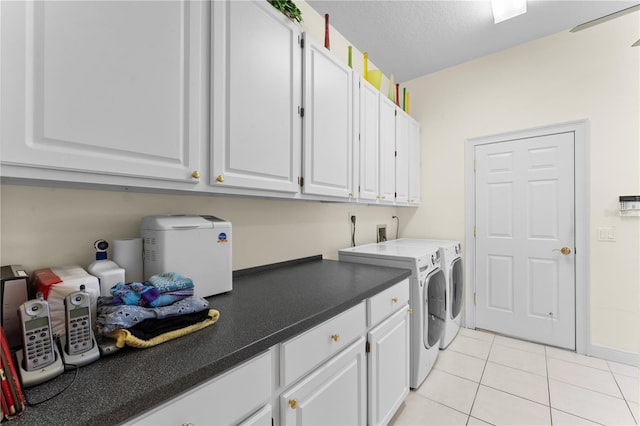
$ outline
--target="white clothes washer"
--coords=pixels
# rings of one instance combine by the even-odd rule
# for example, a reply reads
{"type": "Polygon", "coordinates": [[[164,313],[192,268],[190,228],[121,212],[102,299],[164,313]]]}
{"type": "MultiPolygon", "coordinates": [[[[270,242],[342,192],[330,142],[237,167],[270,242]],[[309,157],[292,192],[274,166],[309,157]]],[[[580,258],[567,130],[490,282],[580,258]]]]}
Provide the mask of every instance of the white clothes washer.
{"type": "Polygon", "coordinates": [[[461,326],[463,304],[464,304],[463,292],[464,288],[463,275],[463,268],[461,254],[461,246],[459,241],[451,240],[419,239],[407,238],[388,241],[382,244],[393,246],[410,247],[423,247],[425,248],[438,247],[440,254],[442,264],[442,268],[446,277],[446,326],[439,346],[443,349],[446,348],[453,340],[457,334],[461,326]]]}
{"type": "Polygon", "coordinates": [[[423,382],[434,365],[437,358],[440,346],[440,341],[445,328],[445,318],[446,310],[445,303],[446,279],[441,267],[439,251],[435,246],[431,249],[395,246],[379,244],[368,244],[339,250],[339,260],[343,261],[401,268],[411,269],[410,284],[410,304],[413,313],[410,317],[410,387],[415,389],[423,382]]]}

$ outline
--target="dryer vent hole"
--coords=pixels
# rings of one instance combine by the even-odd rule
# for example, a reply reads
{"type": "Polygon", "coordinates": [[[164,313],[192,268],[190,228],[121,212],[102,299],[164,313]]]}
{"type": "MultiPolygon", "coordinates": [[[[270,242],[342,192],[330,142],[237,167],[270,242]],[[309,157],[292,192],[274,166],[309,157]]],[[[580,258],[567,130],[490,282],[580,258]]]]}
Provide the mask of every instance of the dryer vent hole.
{"type": "Polygon", "coordinates": [[[387,225],[377,225],[377,241],[378,243],[382,242],[387,241],[386,226],[387,225]]]}

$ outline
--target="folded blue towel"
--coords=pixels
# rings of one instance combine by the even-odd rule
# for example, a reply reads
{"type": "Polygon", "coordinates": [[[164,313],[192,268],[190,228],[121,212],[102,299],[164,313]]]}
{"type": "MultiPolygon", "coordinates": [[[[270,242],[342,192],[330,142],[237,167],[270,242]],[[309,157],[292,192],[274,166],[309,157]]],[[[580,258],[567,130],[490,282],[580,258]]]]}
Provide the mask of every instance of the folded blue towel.
{"type": "Polygon", "coordinates": [[[113,297],[112,302],[113,305],[136,305],[146,307],[155,307],[166,306],[188,297],[193,296],[194,292],[194,288],[192,280],[181,276],[175,273],[166,273],[153,276],[146,282],[117,283],[110,291],[113,297]]]}
{"type": "Polygon", "coordinates": [[[189,278],[184,277],[174,272],[167,272],[152,276],[149,280],[150,284],[158,288],[159,292],[162,293],[193,288],[194,286],[193,281],[189,278]]]}

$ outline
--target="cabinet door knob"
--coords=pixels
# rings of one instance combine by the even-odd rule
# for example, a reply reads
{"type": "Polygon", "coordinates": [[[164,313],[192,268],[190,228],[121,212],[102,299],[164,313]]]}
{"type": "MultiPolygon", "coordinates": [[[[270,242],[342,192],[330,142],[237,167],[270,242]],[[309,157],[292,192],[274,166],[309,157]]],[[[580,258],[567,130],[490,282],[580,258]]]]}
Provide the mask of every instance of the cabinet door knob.
{"type": "Polygon", "coordinates": [[[291,399],[287,401],[292,409],[296,409],[298,406],[298,401],[295,399],[291,399]]]}
{"type": "Polygon", "coordinates": [[[224,183],[224,176],[222,175],[218,175],[216,178],[217,181],[222,183],[223,181],[224,183]]]}
{"type": "Polygon", "coordinates": [[[331,335],[331,338],[334,340],[332,341],[338,342],[340,337],[339,334],[335,334],[331,335]]]}
{"type": "Polygon", "coordinates": [[[398,298],[397,297],[393,297],[392,300],[393,303],[397,303],[398,302],[398,298]]]}
{"type": "Polygon", "coordinates": [[[193,178],[198,179],[202,176],[201,175],[200,172],[196,170],[197,171],[193,171],[192,176],[193,178]]]}

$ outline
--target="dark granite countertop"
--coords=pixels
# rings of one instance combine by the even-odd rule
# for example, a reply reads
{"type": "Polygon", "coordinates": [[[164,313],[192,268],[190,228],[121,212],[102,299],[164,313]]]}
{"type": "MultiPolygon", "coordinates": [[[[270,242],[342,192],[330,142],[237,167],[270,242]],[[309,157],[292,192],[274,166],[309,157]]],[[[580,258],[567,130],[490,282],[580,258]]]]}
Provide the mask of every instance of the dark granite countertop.
{"type": "MultiPolygon", "coordinates": [[[[410,275],[408,270],[323,260],[320,255],[299,260],[234,272],[233,290],[229,293],[208,298],[211,308],[221,312],[217,324],[194,333],[147,349],[125,348],[118,352],[79,369],[77,380],[64,393],[53,399],[33,407],[28,407],[18,419],[12,420],[11,424],[46,425],[111,425],[124,422],[160,404],[267,349],[328,319],[389,287],[410,275]]],[[[25,390],[25,394],[31,404],[43,400],[62,389],[74,379],[74,371],[68,371],[53,380],[25,390]]]]}

